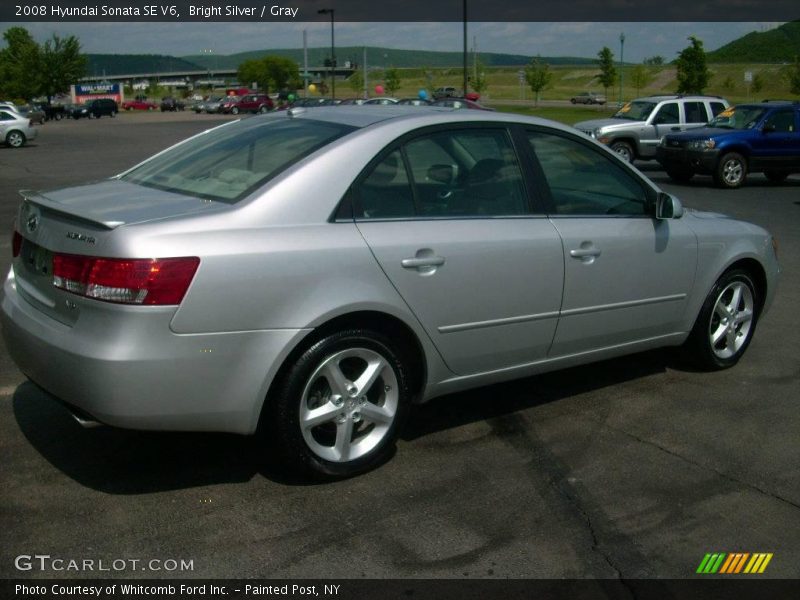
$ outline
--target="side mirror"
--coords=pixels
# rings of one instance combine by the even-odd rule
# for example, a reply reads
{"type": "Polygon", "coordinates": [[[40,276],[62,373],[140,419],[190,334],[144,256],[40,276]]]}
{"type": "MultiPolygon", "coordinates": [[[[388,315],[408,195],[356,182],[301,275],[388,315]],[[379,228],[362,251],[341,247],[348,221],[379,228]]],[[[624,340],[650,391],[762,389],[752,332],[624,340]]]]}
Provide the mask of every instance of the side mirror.
{"type": "Polygon", "coordinates": [[[669,219],[677,219],[683,216],[684,210],[680,201],[670,194],[663,192],[659,192],[656,200],[655,215],[656,219],[662,220],[669,219]]]}

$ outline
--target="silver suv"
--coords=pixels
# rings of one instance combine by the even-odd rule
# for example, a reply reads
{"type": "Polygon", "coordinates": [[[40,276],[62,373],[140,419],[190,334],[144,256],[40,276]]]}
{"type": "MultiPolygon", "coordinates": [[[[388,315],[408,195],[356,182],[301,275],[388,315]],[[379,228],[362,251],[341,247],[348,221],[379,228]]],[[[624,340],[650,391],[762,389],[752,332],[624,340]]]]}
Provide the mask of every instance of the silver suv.
{"type": "Polygon", "coordinates": [[[650,160],[655,158],[656,149],[664,135],[703,126],[729,105],[726,99],[715,96],[693,96],[665,95],[639,98],[625,104],[618,112],[608,119],[597,119],[576,123],[574,127],[603,143],[629,161],[636,159],[650,160]]]}

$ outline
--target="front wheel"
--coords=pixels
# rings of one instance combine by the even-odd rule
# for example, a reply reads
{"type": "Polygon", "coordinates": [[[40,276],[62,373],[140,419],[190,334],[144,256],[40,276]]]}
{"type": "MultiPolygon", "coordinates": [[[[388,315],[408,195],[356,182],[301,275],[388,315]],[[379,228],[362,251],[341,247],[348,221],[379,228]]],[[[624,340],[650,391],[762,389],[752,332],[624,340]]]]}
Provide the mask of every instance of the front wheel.
{"type": "Polygon", "coordinates": [[[622,158],[627,162],[632,162],[635,157],[634,151],[632,147],[629,143],[622,141],[618,141],[613,143],[612,143],[610,147],[612,151],[616,152],[622,158]]]}
{"type": "Polygon", "coordinates": [[[267,113],[269,109],[268,108],[265,104],[264,106],[261,106],[259,110],[260,113],[263,114],[267,113]]]}
{"type": "Polygon", "coordinates": [[[26,140],[26,136],[22,132],[18,131],[10,131],[6,136],[6,144],[13,148],[17,148],[21,147],[25,144],[26,140]]]}
{"type": "Polygon", "coordinates": [[[277,387],[267,400],[262,419],[262,426],[287,467],[318,478],[331,479],[347,477],[370,470],[383,462],[393,450],[400,426],[408,410],[410,393],[407,370],[401,355],[389,338],[379,332],[360,329],[351,329],[328,335],[308,348],[277,383],[277,387]]]}
{"type": "Polygon", "coordinates": [[[739,269],[734,269],[723,274],[709,293],[704,303],[691,333],[685,345],[686,350],[690,358],[698,367],[708,370],[716,370],[728,368],[736,364],[746,350],[754,333],[758,316],[759,298],[758,292],[749,273],[739,269]]]}
{"type": "Polygon", "coordinates": [[[721,187],[729,189],[734,189],[739,187],[744,183],[747,172],[747,161],[742,155],[732,152],[723,156],[719,162],[714,176],[715,182],[721,187]]]}
{"type": "Polygon", "coordinates": [[[231,110],[231,114],[236,115],[240,114],[239,113],[239,111],[238,107],[233,107],[231,110]]]}

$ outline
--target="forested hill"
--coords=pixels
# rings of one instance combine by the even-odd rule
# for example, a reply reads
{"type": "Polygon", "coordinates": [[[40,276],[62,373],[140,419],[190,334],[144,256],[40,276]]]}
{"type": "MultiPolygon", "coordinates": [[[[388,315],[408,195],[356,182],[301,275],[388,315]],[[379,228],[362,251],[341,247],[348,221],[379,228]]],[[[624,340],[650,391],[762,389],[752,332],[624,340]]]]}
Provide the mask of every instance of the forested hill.
{"type": "Polygon", "coordinates": [[[738,62],[755,63],[776,63],[793,62],[800,54],[800,21],[793,21],[766,32],[752,32],[707,54],[708,61],[718,63],[734,63],[738,62]]]}

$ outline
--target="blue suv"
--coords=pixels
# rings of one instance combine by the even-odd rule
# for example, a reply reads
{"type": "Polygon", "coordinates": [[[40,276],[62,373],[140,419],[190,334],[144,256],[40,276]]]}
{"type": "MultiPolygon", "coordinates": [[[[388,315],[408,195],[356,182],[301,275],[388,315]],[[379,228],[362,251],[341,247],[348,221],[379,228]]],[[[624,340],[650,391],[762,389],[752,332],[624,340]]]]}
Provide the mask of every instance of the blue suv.
{"type": "Polygon", "coordinates": [[[686,182],[695,174],[711,174],[718,186],[730,189],[740,187],[744,182],[748,173],[761,172],[772,182],[780,183],[793,173],[800,173],[800,103],[787,101],[766,101],[759,103],[736,105],[721,112],[704,127],[685,132],[665,135],[657,148],[656,157],[671,178],[677,181],[686,182]]]}

